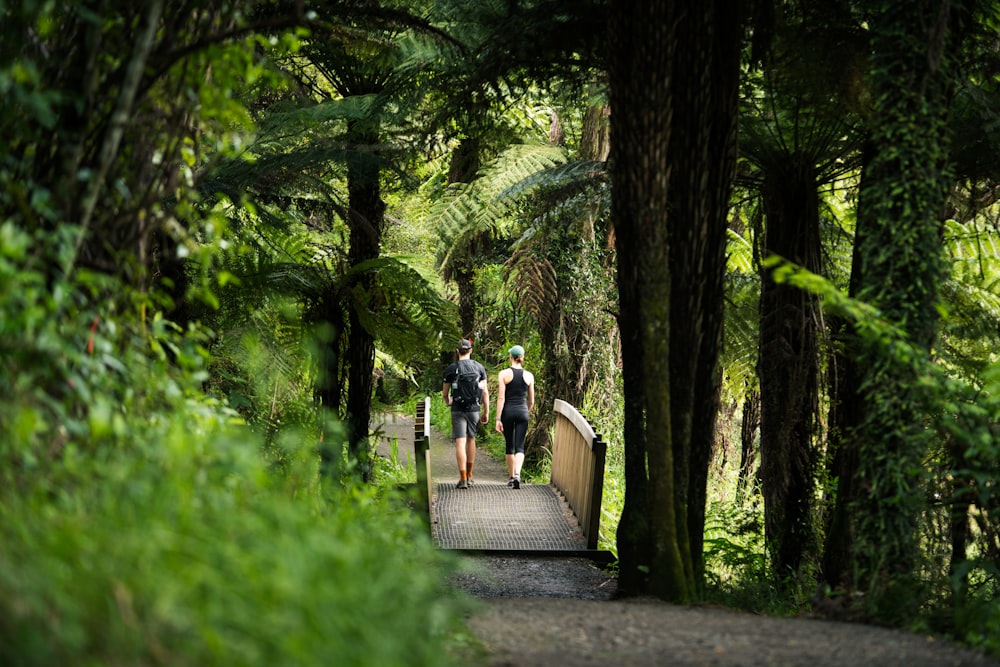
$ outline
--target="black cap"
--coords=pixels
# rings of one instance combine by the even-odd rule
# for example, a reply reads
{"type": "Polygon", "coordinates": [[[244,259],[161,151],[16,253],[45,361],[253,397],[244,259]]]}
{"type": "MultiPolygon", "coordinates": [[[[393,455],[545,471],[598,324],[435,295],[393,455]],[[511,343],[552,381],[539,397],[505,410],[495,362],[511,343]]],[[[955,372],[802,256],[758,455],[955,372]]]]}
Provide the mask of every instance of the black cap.
{"type": "Polygon", "coordinates": [[[458,345],[458,349],[463,350],[468,350],[472,349],[472,342],[466,339],[462,339],[458,345]]]}

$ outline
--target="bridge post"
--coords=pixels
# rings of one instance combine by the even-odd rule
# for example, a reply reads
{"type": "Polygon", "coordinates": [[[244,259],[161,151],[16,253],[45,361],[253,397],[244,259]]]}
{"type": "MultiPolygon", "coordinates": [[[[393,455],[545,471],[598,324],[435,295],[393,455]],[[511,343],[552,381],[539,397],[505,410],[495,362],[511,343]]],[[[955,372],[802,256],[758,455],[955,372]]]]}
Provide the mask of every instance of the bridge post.
{"type": "Polygon", "coordinates": [[[603,483],[606,458],[606,444],[599,433],[595,433],[591,448],[593,457],[591,463],[589,516],[587,518],[587,527],[586,532],[589,549],[597,549],[603,494],[603,483]]]}
{"type": "Polygon", "coordinates": [[[417,492],[420,508],[429,525],[432,492],[431,488],[432,482],[430,452],[430,397],[426,397],[417,403],[414,430],[414,461],[417,478],[417,492]]]}
{"type": "Polygon", "coordinates": [[[564,401],[556,399],[554,406],[556,421],[552,458],[552,483],[564,497],[576,515],[589,549],[597,549],[603,490],[603,482],[606,454],[606,444],[590,423],[575,407],[564,401]]]}

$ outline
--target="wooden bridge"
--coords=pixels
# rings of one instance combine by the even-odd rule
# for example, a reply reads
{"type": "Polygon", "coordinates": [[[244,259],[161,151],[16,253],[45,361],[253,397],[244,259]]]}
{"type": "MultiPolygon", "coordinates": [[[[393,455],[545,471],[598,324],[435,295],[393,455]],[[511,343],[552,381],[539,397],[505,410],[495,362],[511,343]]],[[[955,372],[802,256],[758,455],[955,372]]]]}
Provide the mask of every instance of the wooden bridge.
{"type": "Polygon", "coordinates": [[[430,399],[426,398],[417,405],[413,433],[413,453],[417,476],[418,497],[429,519],[433,538],[440,548],[480,552],[502,552],[582,556],[607,562],[611,554],[598,549],[606,445],[590,423],[570,404],[558,399],[553,406],[556,416],[550,484],[522,484],[519,490],[508,488],[506,465],[496,461],[480,450],[474,471],[475,482],[470,489],[455,489],[457,475],[453,442],[444,435],[432,433],[430,423],[430,399]]]}

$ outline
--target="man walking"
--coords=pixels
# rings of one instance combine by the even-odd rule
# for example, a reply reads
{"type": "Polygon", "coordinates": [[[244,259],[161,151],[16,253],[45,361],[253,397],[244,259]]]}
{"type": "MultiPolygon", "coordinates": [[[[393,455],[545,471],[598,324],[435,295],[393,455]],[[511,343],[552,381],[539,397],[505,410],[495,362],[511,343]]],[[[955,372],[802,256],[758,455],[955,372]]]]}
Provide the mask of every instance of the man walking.
{"type": "Polygon", "coordinates": [[[480,362],[471,359],[472,343],[467,339],[462,339],[456,350],[459,359],[446,368],[443,380],[442,396],[446,405],[451,407],[452,435],[456,444],[456,460],[459,473],[458,489],[467,489],[472,483],[472,473],[476,452],[476,437],[480,423],[488,423],[490,402],[486,370],[480,362]],[[484,410],[481,416],[481,406],[485,406],[484,410]]]}

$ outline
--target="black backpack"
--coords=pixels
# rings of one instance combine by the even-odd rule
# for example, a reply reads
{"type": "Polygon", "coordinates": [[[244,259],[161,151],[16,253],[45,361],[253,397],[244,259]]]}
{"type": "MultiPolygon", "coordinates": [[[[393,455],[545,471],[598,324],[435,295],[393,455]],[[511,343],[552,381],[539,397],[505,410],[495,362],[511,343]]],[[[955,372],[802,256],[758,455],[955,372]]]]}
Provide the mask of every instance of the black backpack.
{"type": "Polygon", "coordinates": [[[482,391],[479,384],[480,378],[478,367],[472,360],[458,360],[457,365],[456,377],[452,383],[451,395],[454,405],[466,411],[478,407],[482,391]]]}

